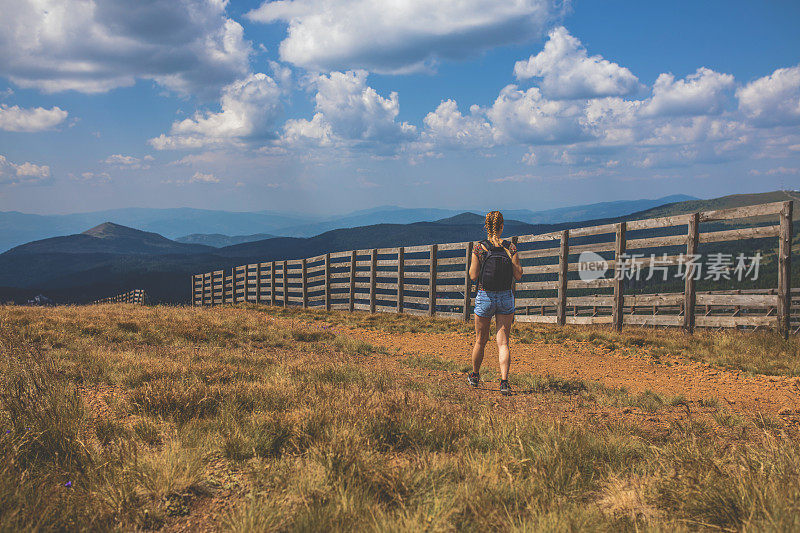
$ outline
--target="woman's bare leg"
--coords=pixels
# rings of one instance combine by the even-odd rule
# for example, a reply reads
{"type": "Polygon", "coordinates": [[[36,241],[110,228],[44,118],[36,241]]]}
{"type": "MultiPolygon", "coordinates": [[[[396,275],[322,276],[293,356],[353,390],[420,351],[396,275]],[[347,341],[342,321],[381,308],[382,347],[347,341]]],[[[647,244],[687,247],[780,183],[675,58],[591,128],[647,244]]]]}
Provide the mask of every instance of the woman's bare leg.
{"type": "Polygon", "coordinates": [[[484,356],[484,349],[489,337],[491,318],[486,318],[475,315],[475,326],[476,338],[472,353],[473,372],[479,372],[484,356]]]}
{"type": "Polygon", "coordinates": [[[514,314],[495,314],[497,330],[496,338],[498,349],[501,381],[507,379],[510,367],[510,356],[509,339],[514,317],[514,314]]]}

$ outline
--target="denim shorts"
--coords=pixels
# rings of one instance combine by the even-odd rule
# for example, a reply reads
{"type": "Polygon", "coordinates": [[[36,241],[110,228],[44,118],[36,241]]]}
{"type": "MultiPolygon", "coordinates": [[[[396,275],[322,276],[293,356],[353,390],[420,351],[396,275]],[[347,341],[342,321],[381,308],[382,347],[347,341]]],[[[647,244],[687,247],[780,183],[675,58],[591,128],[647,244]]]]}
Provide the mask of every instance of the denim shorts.
{"type": "Polygon", "coordinates": [[[475,314],[484,318],[490,318],[496,314],[514,314],[515,310],[515,298],[512,290],[498,291],[486,291],[482,289],[477,293],[475,300],[475,306],[474,310],[475,314]]]}

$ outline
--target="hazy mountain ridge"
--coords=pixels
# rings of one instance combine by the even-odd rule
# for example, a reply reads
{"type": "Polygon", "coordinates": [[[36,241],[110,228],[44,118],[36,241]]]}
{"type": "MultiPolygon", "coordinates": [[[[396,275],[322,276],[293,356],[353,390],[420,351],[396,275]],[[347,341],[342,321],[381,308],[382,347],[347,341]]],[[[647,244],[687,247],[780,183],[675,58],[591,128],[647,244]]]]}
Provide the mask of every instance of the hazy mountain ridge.
{"type": "MultiPolygon", "coordinates": [[[[380,206],[334,216],[317,216],[271,211],[249,212],[234,212],[189,208],[160,209],[144,208],[130,208],[62,215],[37,215],[14,212],[0,212],[0,252],[36,240],[80,233],[86,229],[108,221],[121,225],[159,234],[186,244],[184,238],[190,235],[222,235],[229,237],[230,241],[208,236],[208,243],[197,237],[189,244],[227,245],[252,240],[243,238],[260,233],[276,236],[311,237],[331,230],[384,223],[402,224],[434,221],[458,215],[469,209],[407,208],[392,206],[380,206]]],[[[661,199],[612,202],[575,206],[536,212],[528,210],[506,210],[507,218],[533,223],[553,223],[624,215],[670,201],[674,196],[661,199]]]]}
{"type": "Polygon", "coordinates": [[[268,239],[277,237],[274,235],[261,233],[250,235],[230,236],[218,234],[192,234],[177,238],[175,241],[186,244],[200,244],[217,248],[249,242],[268,239]]]}

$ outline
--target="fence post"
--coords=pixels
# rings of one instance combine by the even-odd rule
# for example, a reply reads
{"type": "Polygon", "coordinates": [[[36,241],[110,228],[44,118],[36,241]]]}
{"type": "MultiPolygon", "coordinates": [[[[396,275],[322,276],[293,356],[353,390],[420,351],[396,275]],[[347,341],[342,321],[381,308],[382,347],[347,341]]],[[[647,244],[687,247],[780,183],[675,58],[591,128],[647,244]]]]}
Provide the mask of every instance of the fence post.
{"type": "Polygon", "coordinates": [[[195,285],[197,278],[197,276],[193,274],[191,278],[191,280],[192,286],[190,298],[191,296],[191,307],[194,307],[195,305],[196,286],[195,285]]]}
{"type": "Polygon", "coordinates": [[[569,234],[569,230],[562,230],[560,241],[559,262],[558,293],[557,300],[557,324],[561,326],[565,325],[566,311],[567,286],[569,234]]]}
{"type": "Polygon", "coordinates": [[[468,241],[466,248],[466,258],[465,256],[466,263],[465,270],[464,291],[463,320],[468,323],[471,314],[470,309],[471,300],[470,296],[471,280],[469,273],[471,260],[473,251],[473,241],[468,241]]]}
{"type": "Polygon", "coordinates": [[[622,331],[624,319],[624,313],[623,272],[622,257],[626,252],[626,222],[617,223],[615,242],[615,262],[613,276],[614,274],[614,286],[612,314],[612,326],[614,331],[618,332],[622,331]]]}
{"type": "MultiPolygon", "coordinates": [[[[516,279],[512,274],[512,291],[516,291],[516,279]]],[[[518,237],[516,236],[511,236],[511,241],[515,246],[516,247],[518,241],[518,237]]]]}
{"type": "Polygon", "coordinates": [[[429,309],[429,316],[434,316],[436,313],[436,282],[437,260],[437,252],[438,246],[435,244],[430,245],[429,254],[430,252],[429,286],[429,303],[428,301],[429,309]]]}
{"type": "Polygon", "coordinates": [[[372,249],[371,252],[370,280],[370,313],[376,313],[376,288],[377,266],[377,249],[372,249]]]}
{"type": "Polygon", "coordinates": [[[330,253],[325,253],[325,263],[324,261],[325,268],[325,308],[328,312],[331,308],[330,279],[331,279],[330,272],[330,253]]]}
{"type": "Polygon", "coordinates": [[[262,287],[261,282],[262,284],[262,279],[261,262],[258,262],[256,270],[256,303],[260,305],[261,303],[262,287]]]}
{"type": "Polygon", "coordinates": [[[288,261],[284,259],[283,264],[283,304],[284,308],[288,307],[289,303],[288,286],[288,261]]]}
{"type": "Polygon", "coordinates": [[[784,339],[788,338],[791,319],[791,258],[793,201],[785,201],[780,213],[780,230],[778,260],[778,332],[784,339]]]}
{"type": "Polygon", "coordinates": [[[307,259],[303,258],[301,261],[301,272],[302,300],[302,304],[303,308],[308,308],[307,287],[307,259]]]}
{"type": "Polygon", "coordinates": [[[351,253],[350,276],[349,297],[349,311],[352,312],[354,311],[355,297],[355,284],[356,264],[356,260],[357,254],[356,250],[352,250],[351,253]]]}
{"type": "Polygon", "coordinates": [[[695,262],[695,258],[698,249],[699,235],[699,213],[694,213],[690,215],[688,223],[687,246],[687,255],[690,262],[686,264],[685,271],[686,277],[685,281],[684,304],[684,314],[683,331],[692,335],[695,325],[695,315],[696,293],[695,272],[699,266],[695,262]]]}
{"type": "MultiPolygon", "coordinates": [[[[230,303],[234,303],[236,287],[234,280],[236,279],[236,267],[232,267],[231,270],[231,299],[230,303]]],[[[227,303],[223,301],[222,303],[227,303]]]]}
{"type": "Polygon", "coordinates": [[[397,290],[397,313],[404,313],[404,247],[398,247],[398,264],[397,277],[398,281],[397,290]]]}
{"type": "Polygon", "coordinates": [[[275,307],[276,303],[276,282],[275,278],[276,262],[272,261],[270,265],[270,284],[271,288],[270,293],[270,305],[275,307]]]}

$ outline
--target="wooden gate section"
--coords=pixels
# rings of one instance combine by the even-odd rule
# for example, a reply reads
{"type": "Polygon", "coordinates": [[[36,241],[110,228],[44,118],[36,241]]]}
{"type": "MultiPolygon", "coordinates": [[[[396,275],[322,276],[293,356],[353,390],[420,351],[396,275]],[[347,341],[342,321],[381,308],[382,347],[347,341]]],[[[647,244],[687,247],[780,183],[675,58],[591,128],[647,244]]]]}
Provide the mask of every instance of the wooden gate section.
{"type": "MultiPolygon", "coordinates": [[[[619,330],[625,325],[680,327],[690,333],[697,327],[775,328],[784,335],[800,330],[800,294],[791,289],[792,201],[562,230],[553,233],[515,236],[525,276],[515,285],[517,321],[562,324],[609,324],[619,330]],[[753,276],[751,254],[740,258],[736,243],[748,240],[748,250],[764,249],[760,267],[774,258],[777,265],[777,283],[773,289],[740,289],[698,291],[697,285],[720,283],[735,287],[743,273],[753,276]],[[680,288],[674,292],[659,292],[652,287],[680,288]],[[682,276],[687,270],[695,275],[682,276]]],[[[468,268],[473,242],[462,242],[335,252],[308,258],[258,263],[196,275],[192,277],[193,305],[249,302],[276,305],[416,314],[469,320],[473,303],[468,268]]]]}

